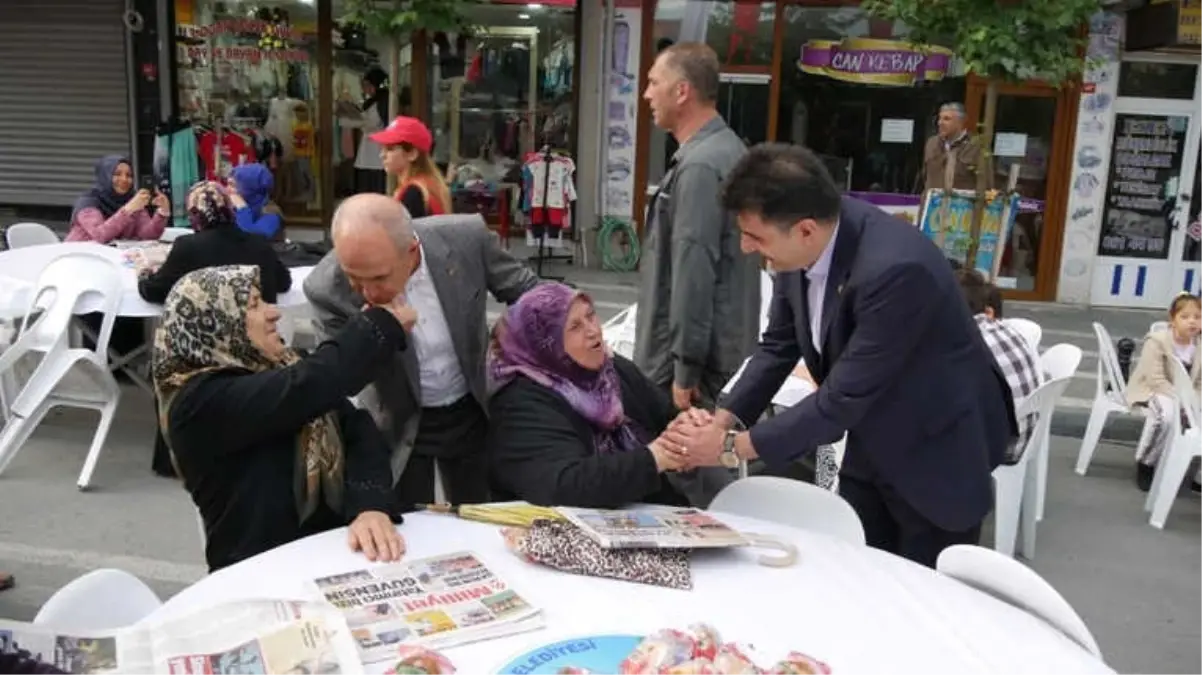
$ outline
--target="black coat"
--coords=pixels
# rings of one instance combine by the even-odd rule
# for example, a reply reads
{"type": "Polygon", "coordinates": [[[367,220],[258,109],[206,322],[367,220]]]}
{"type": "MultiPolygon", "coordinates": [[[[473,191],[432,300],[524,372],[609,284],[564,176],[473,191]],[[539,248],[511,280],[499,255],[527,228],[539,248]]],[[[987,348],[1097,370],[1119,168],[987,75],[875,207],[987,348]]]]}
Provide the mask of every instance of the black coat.
{"type": "Polygon", "coordinates": [[[257,265],[260,269],[260,283],[263,300],[275,304],[279,294],[289,291],[292,282],[290,272],[281,261],[268,239],[231,226],[214,228],[183,236],[175,240],[167,257],[160,269],[139,281],[138,288],[140,296],[148,302],[163,304],[174,283],[190,272],[201,268],[232,265],[257,265]]]}

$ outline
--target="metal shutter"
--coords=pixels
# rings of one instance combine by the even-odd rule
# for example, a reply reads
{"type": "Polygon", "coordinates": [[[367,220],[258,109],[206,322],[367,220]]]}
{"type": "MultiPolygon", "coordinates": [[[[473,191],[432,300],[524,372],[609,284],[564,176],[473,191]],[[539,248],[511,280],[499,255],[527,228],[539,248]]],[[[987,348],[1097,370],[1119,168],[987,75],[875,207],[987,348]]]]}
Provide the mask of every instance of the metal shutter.
{"type": "Polygon", "coordinates": [[[0,204],[45,205],[69,205],[93,183],[93,167],[102,155],[131,153],[126,36],[123,18],[126,0],[0,0],[0,204]]]}

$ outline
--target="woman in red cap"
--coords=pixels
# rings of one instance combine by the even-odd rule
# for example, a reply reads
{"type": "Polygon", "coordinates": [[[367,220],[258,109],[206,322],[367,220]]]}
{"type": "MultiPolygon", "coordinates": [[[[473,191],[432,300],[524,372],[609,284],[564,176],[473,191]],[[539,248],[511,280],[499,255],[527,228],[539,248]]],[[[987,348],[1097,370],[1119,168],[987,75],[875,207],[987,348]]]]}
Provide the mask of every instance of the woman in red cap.
{"type": "Polygon", "coordinates": [[[432,160],[430,154],[433,144],[432,133],[421,121],[413,117],[399,116],[386,128],[371,135],[370,139],[381,146],[381,158],[385,171],[397,177],[398,187],[395,196],[415,218],[450,213],[450,192],[444,179],[432,160]]]}

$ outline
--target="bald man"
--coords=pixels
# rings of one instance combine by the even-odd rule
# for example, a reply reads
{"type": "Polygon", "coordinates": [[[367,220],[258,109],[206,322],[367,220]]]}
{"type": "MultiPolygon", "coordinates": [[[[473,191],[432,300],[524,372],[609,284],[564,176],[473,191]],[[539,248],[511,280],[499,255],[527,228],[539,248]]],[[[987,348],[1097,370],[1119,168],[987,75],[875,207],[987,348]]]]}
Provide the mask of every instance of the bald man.
{"type": "Polygon", "coordinates": [[[392,471],[400,504],[433,503],[436,465],[448,500],[455,504],[488,502],[487,473],[483,455],[487,431],[485,358],[487,342],[485,290],[500,302],[512,303],[539,281],[530,269],[501,248],[498,240],[479,215],[445,215],[412,220],[403,206],[385,195],[363,194],[346,199],[335,212],[332,227],[333,248],[304,281],[304,290],[323,335],[334,335],[348,318],[366,304],[381,305],[399,303],[411,309],[410,343],[358,398],[393,444],[392,471]]]}

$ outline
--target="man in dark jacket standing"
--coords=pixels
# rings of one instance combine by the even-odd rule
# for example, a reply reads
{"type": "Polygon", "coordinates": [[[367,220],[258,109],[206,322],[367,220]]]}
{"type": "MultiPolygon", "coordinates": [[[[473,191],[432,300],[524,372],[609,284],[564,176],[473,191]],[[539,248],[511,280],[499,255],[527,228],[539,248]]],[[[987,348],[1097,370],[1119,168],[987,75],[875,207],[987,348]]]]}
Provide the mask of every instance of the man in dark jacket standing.
{"type": "Polygon", "coordinates": [[[720,66],[714,50],[701,43],[679,43],[662,50],[650,71],[644,98],[649,102],[655,124],[672,134],[680,145],[648,206],[636,328],[635,363],[656,385],[670,390],[676,407],[684,410],[696,402],[712,403],[755,345],[759,332],[759,257],[740,255],[739,235],[732,215],[721,207],[718,196],[722,182],[747,149],[741,139],[726,124],[716,110],[720,66]]]}

